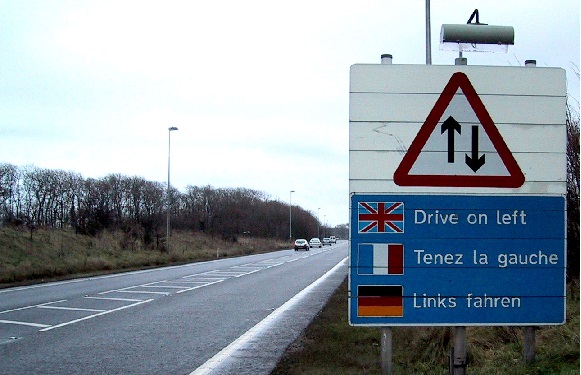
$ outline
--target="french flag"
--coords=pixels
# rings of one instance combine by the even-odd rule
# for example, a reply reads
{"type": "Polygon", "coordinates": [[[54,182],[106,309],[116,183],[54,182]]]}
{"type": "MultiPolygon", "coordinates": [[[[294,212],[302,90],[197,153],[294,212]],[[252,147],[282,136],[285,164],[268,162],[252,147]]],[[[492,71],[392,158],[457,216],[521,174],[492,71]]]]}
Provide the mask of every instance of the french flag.
{"type": "Polygon", "coordinates": [[[403,244],[395,243],[387,244],[383,243],[379,244],[361,243],[358,248],[358,256],[357,273],[360,275],[403,275],[404,257],[403,258],[404,248],[403,244]]]}

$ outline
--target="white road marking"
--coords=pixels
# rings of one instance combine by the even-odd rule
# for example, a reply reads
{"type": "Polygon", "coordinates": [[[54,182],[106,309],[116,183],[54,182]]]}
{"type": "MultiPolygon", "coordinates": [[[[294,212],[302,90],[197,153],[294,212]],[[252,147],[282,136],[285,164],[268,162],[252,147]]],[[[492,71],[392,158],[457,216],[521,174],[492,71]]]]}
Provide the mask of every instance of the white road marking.
{"type": "Polygon", "coordinates": [[[45,328],[40,330],[42,332],[47,331],[65,326],[73,324],[100,316],[132,307],[153,301],[155,299],[150,299],[142,301],[136,303],[124,306],[114,309],[105,311],[95,314],[91,315],[81,318],[66,322],[45,328]]]}
{"type": "MultiPolygon", "coordinates": [[[[5,293],[24,290],[57,286],[63,285],[65,284],[76,283],[95,280],[100,279],[104,279],[128,276],[136,275],[144,273],[150,273],[157,272],[161,270],[165,270],[190,267],[199,264],[197,263],[184,264],[186,265],[170,266],[164,267],[144,270],[140,270],[115,274],[105,275],[83,278],[53,282],[38,284],[27,286],[17,287],[4,289],[0,289],[0,294],[5,293]]],[[[204,262],[207,263],[213,263],[218,260],[204,262]]]]}
{"type": "Polygon", "coordinates": [[[252,271],[246,272],[242,274],[236,276],[234,277],[239,277],[252,274],[261,271],[259,270],[254,270],[252,271]]]}
{"type": "Polygon", "coordinates": [[[247,343],[255,339],[256,336],[269,329],[271,325],[287,311],[289,310],[308,294],[312,290],[324,281],[341,267],[349,259],[346,257],[331,269],[314,282],[305,288],[261,321],[251,328],[241,336],[219,352],[191,373],[189,375],[195,375],[210,374],[221,365],[224,361],[233,356],[237,351],[242,350],[247,343]]]}
{"type": "Polygon", "coordinates": [[[40,305],[31,305],[18,308],[1,311],[0,310],[0,314],[1,314],[18,311],[34,308],[44,305],[62,302],[67,301],[63,299],[64,300],[60,300],[51,302],[44,303],[40,305]]]}
{"type": "Polygon", "coordinates": [[[83,298],[85,298],[89,299],[106,300],[120,301],[127,302],[139,302],[144,300],[138,299],[123,298],[107,297],[101,297],[91,296],[87,296],[83,298]]]}
{"type": "MultiPolygon", "coordinates": [[[[170,295],[170,292],[162,292],[142,290],[136,288],[164,288],[179,289],[174,294],[179,294],[211,285],[233,278],[252,274],[256,272],[318,254],[312,253],[299,257],[291,256],[234,266],[224,269],[183,276],[182,279],[194,279],[186,281],[169,281],[165,280],[119,289],[104,291],[97,294],[102,295],[113,293],[126,293],[147,294],[170,295]],[[194,286],[186,288],[174,285],[156,285],[164,282],[180,284],[178,283],[198,284],[194,286]]],[[[153,301],[155,298],[144,300],[142,299],[111,297],[86,296],[83,298],[102,300],[109,300],[135,303],[110,310],[92,309],[50,305],[67,301],[66,299],[1,311],[1,314],[35,308],[96,312],[92,315],[55,325],[50,325],[12,320],[0,320],[0,323],[22,325],[43,328],[39,331],[47,331],[110,313],[153,301]]],[[[0,290],[0,293],[59,285],[78,282],[152,272],[157,271],[154,269],[137,271],[120,274],[111,275],[35,285],[31,286],[0,290]]],[[[166,267],[165,269],[187,267],[192,265],[183,265],[181,266],[166,267]]],[[[213,263],[220,260],[206,262],[213,263]]]]}
{"type": "Polygon", "coordinates": [[[148,288],[161,288],[178,289],[188,289],[184,287],[183,286],[169,285],[143,285],[143,287],[148,288]]]}
{"type": "Polygon", "coordinates": [[[236,277],[236,276],[241,274],[241,272],[233,271],[214,271],[210,274],[213,275],[225,277],[236,277]]]}
{"type": "Polygon", "coordinates": [[[201,285],[199,285],[186,289],[181,290],[176,292],[176,294],[180,294],[184,292],[190,291],[196,289],[197,289],[214,284],[219,283],[224,281],[223,278],[222,280],[218,280],[213,282],[206,283],[201,285]]]}
{"type": "Polygon", "coordinates": [[[167,292],[160,292],[152,291],[134,290],[120,289],[112,292],[127,293],[146,294],[151,294],[168,295],[171,293],[167,292]]]}
{"type": "Polygon", "coordinates": [[[40,328],[43,328],[50,327],[50,325],[41,324],[37,323],[33,323],[20,321],[2,320],[0,320],[0,323],[7,324],[23,325],[28,326],[40,328]]]}
{"type": "Polygon", "coordinates": [[[259,270],[263,268],[259,267],[258,267],[254,265],[242,265],[238,266],[234,266],[230,268],[237,269],[242,269],[259,270]]]}
{"type": "Polygon", "coordinates": [[[76,311],[96,312],[103,312],[108,310],[97,309],[79,308],[72,307],[56,306],[55,306],[40,305],[38,308],[49,309],[63,310],[76,311]]]}
{"type": "Polygon", "coordinates": [[[214,277],[202,276],[198,276],[201,274],[195,274],[197,275],[193,275],[182,277],[185,278],[196,278],[196,281],[204,281],[204,282],[208,281],[212,282],[210,281],[224,280],[224,278],[222,277],[214,277]]]}
{"type": "Polygon", "coordinates": [[[119,293],[135,293],[140,294],[138,293],[147,294],[153,294],[168,295],[171,293],[167,292],[146,291],[142,290],[133,290],[142,287],[146,287],[155,283],[147,283],[149,284],[145,284],[134,286],[132,286],[120,289],[116,289],[102,292],[99,293],[99,295],[107,294],[116,292],[119,293]]]}
{"type": "MultiPolygon", "coordinates": [[[[140,270],[115,274],[105,275],[83,278],[38,284],[28,286],[0,289],[0,294],[32,289],[43,288],[63,285],[66,284],[77,283],[95,280],[122,277],[136,275],[146,273],[151,273],[160,271],[160,269],[154,269],[140,270]]],[[[189,263],[189,264],[173,266],[163,267],[161,269],[166,270],[172,269],[185,268],[199,265],[200,263],[189,263]]],[[[209,260],[201,263],[208,264],[220,262],[224,259],[209,260]]],[[[250,264],[257,264],[255,263],[247,263],[250,264]]]]}

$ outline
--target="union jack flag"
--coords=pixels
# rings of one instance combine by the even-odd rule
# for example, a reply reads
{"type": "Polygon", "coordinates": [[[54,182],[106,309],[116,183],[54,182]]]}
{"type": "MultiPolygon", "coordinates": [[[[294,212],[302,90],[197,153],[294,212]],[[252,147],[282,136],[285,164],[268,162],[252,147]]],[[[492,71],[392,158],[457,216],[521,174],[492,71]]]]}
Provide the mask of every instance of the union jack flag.
{"type": "Polygon", "coordinates": [[[404,233],[404,202],[358,202],[358,233],[404,233]]]}

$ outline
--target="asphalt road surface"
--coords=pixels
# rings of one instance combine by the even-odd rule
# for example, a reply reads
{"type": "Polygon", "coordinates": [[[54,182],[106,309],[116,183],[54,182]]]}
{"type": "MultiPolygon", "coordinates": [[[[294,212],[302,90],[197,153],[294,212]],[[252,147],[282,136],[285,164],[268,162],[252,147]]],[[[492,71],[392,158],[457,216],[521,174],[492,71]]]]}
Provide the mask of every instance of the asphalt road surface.
{"type": "Polygon", "coordinates": [[[304,329],[347,275],[347,241],[341,241],[335,245],[307,252],[287,250],[237,258],[223,259],[186,265],[0,290],[0,374],[269,374],[286,348],[304,329]]]}

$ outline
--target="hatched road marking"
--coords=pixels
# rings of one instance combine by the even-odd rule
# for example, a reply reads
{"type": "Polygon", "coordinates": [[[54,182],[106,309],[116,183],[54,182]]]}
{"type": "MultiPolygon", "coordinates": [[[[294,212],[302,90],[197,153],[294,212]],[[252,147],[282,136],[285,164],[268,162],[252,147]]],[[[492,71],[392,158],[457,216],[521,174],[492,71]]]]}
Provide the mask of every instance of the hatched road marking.
{"type": "Polygon", "coordinates": [[[297,257],[295,254],[275,259],[264,260],[259,262],[233,266],[222,269],[204,272],[181,277],[175,280],[166,280],[99,292],[95,295],[72,300],[65,299],[0,311],[0,317],[5,318],[0,320],[0,324],[19,325],[40,328],[40,331],[48,331],[80,322],[100,316],[151,302],[159,298],[154,296],[165,296],[182,293],[205,287],[231,279],[244,276],[311,256],[319,254],[324,251],[314,252],[297,257]],[[49,309],[62,312],[63,316],[59,316],[63,321],[53,325],[37,322],[30,322],[24,319],[19,319],[19,315],[23,311],[33,309],[49,309]],[[101,301],[105,304],[115,302],[128,303],[115,308],[78,307],[85,300],[101,301]],[[73,320],[67,320],[66,312],[93,313],[73,320]],[[126,298],[123,294],[139,294],[148,295],[149,298],[126,298]],[[191,286],[170,285],[179,283],[190,284],[191,286]],[[169,291],[153,291],[154,288],[166,289],[169,291]],[[73,303],[78,306],[71,306],[73,303]]]}

